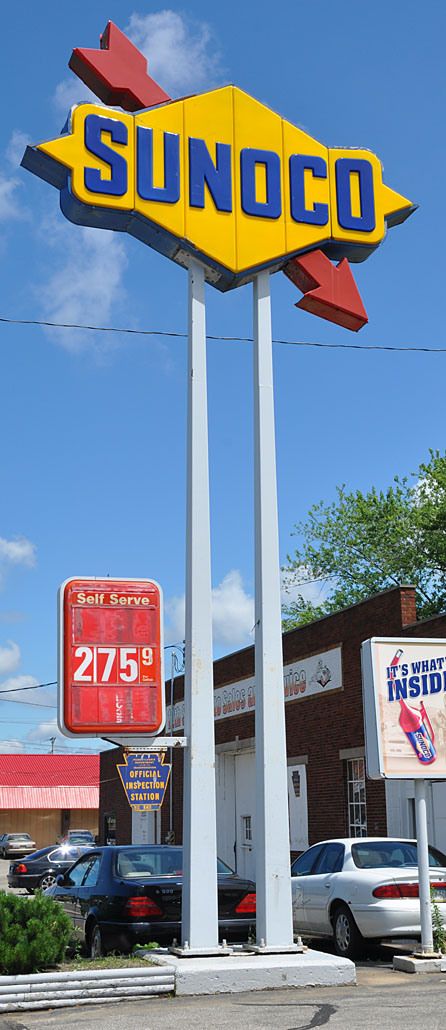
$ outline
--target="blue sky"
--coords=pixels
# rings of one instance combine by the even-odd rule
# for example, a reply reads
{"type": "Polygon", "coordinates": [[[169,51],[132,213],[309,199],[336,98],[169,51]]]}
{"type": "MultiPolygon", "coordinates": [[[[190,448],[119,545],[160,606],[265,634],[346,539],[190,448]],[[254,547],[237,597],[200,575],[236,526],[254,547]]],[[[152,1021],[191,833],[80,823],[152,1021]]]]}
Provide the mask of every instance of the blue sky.
{"type": "MultiPolygon", "coordinates": [[[[372,258],[354,270],[370,322],[357,336],[295,309],[299,293],[281,273],[272,278],[273,336],[286,340],[444,347],[444,110],[446,97],[443,53],[446,16],[443,3],[373,3],[284,0],[267,14],[252,0],[214,5],[198,1],[166,8],[143,2],[80,0],[70,10],[52,0],[9,6],[3,11],[2,128],[0,151],[0,316],[180,331],[186,329],[187,277],[184,271],[130,237],[77,227],[63,220],[56,190],[18,167],[25,145],[53,137],[62,129],[71,104],[85,99],[84,87],[66,68],[73,46],[95,46],[109,18],[130,34],[149,57],[149,72],[174,97],[233,82],[329,146],[367,147],[380,156],[387,183],[421,206],[405,224],[392,230],[372,258]]],[[[0,691],[56,679],[56,595],[59,584],[70,575],[152,576],[163,585],[166,604],[166,642],[181,640],[185,569],[186,340],[161,337],[113,336],[1,324],[0,691]]],[[[353,488],[386,487],[395,473],[411,473],[432,447],[444,449],[444,378],[446,355],[343,351],[275,345],[274,353],[281,560],[293,546],[292,528],[315,501],[332,498],[339,482],[353,488]]],[[[215,649],[221,655],[253,640],[253,507],[252,352],[250,343],[208,342],[210,462],[215,649]]],[[[54,689],[30,691],[0,704],[0,750],[46,750],[53,735],[65,747],[55,728],[54,689]]],[[[252,290],[247,286],[224,296],[208,287],[207,327],[210,334],[251,336],[252,290]]]]}

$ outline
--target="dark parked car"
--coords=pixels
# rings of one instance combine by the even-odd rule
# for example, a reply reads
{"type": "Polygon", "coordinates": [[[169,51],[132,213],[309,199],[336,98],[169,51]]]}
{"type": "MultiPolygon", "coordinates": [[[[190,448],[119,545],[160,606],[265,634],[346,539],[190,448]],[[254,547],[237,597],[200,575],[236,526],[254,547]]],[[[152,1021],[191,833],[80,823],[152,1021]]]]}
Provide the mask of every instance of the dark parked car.
{"type": "Polygon", "coordinates": [[[78,829],[73,829],[68,831],[66,835],[59,839],[60,844],[72,844],[76,845],[89,844],[95,845],[96,841],[94,835],[90,830],[78,829]]]}
{"type": "Polygon", "coordinates": [[[34,851],[36,847],[36,843],[28,833],[8,833],[3,836],[0,845],[0,855],[3,859],[15,856],[27,855],[34,851]]]}
{"type": "MultiPolygon", "coordinates": [[[[92,850],[86,854],[46,892],[61,903],[73,922],[76,931],[85,942],[89,953],[95,957],[114,949],[129,952],[136,943],[168,943],[181,935],[182,847],[164,845],[134,846],[106,846],[92,850]]],[[[247,941],[250,930],[255,927],[255,884],[238,876],[222,861],[218,859],[218,902],[220,939],[247,941]]]]}
{"type": "Polygon", "coordinates": [[[55,844],[34,852],[26,858],[10,864],[7,880],[9,887],[24,887],[30,894],[37,888],[44,890],[55,884],[58,875],[69,869],[77,859],[87,851],[91,851],[92,845],[72,846],[55,844]]]}

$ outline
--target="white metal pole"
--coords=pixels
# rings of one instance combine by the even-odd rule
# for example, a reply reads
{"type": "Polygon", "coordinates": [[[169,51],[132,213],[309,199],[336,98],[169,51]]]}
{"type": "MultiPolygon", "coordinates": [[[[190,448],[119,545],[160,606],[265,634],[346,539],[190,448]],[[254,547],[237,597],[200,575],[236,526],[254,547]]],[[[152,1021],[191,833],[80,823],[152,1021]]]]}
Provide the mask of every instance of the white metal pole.
{"type": "Polygon", "coordinates": [[[255,670],[256,696],[255,730],[256,740],[256,840],[257,946],[278,950],[293,950],[293,941],[285,721],[284,700],[276,470],[275,444],[270,279],[269,271],[258,273],[254,281],[254,416],[255,462],[255,670]]]}
{"type": "Polygon", "coordinates": [[[218,945],[215,761],[214,725],[210,541],[206,352],[205,291],[204,268],[196,262],[192,262],[189,271],[188,417],[187,456],[187,527],[185,688],[185,734],[188,742],[184,754],[183,852],[184,867],[182,905],[182,946],[199,951],[216,949],[218,945]]]}
{"type": "Polygon", "coordinates": [[[421,953],[433,953],[433,933],[430,888],[427,821],[426,800],[426,781],[416,779],[415,784],[415,796],[417,843],[419,879],[419,890],[421,925],[421,953]]]}

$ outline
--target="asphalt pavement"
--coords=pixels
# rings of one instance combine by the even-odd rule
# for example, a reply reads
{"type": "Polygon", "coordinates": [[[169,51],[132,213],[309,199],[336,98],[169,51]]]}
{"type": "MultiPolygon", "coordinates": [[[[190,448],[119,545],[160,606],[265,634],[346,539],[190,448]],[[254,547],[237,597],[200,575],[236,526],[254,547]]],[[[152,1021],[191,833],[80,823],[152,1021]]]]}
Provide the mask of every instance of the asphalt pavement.
{"type": "Polygon", "coordinates": [[[167,997],[103,1005],[84,1005],[73,1008],[41,1012],[8,1013],[0,1017],[0,1030],[58,1030],[62,1028],[81,1030],[152,1030],[269,1030],[312,1030],[321,1027],[336,1030],[407,1030],[425,1026],[432,1030],[444,1030],[446,1024],[445,1009],[445,978],[440,975],[424,977],[397,973],[388,966],[358,966],[358,983],[357,987],[301,988],[205,997],[172,998],[167,997]]]}

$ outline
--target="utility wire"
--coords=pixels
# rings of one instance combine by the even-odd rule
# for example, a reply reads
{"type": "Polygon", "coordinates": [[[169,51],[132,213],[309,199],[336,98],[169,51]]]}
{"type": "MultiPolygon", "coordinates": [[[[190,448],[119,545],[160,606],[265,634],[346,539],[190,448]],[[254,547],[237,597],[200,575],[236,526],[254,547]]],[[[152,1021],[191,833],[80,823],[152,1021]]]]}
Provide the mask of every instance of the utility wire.
{"type": "Polygon", "coordinates": [[[20,688],[18,687],[7,689],[6,690],[0,689],[0,694],[7,693],[21,692],[27,690],[33,690],[41,688],[50,686],[57,685],[57,681],[50,681],[50,682],[31,685],[25,686],[20,688]]]}
{"type": "MultiPolygon", "coordinates": [[[[187,338],[188,334],[183,331],[142,330],[125,327],[110,327],[73,323],[63,323],[32,319],[16,319],[0,316],[0,323],[19,325],[37,326],[66,329],[76,329],[100,333],[127,334],[140,336],[182,338],[187,338]]],[[[395,346],[389,345],[342,343],[331,343],[311,341],[297,341],[273,338],[273,343],[281,345],[327,349],[340,349],[366,351],[429,353],[446,353],[446,347],[426,347],[414,345],[407,345],[395,346]]],[[[253,338],[234,335],[224,336],[207,334],[207,339],[212,341],[253,343],[253,338]]]]}

